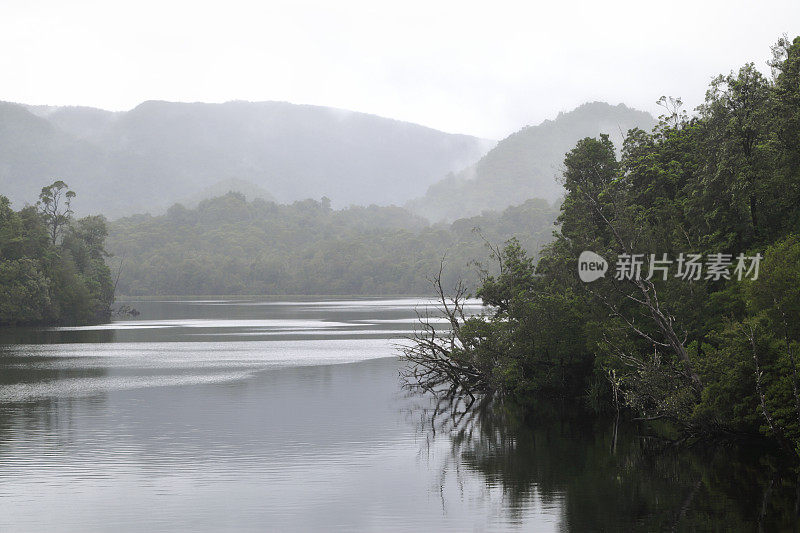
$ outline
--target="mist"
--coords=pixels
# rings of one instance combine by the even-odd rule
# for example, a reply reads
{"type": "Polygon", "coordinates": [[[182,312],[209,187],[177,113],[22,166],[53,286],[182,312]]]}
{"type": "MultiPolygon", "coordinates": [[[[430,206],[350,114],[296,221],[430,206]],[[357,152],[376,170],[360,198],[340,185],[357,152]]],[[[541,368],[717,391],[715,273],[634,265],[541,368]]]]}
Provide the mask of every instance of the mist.
{"type": "Polygon", "coordinates": [[[683,97],[689,109],[701,103],[708,79],[750,61],[767,71],[768,48],[800,18],[800,6],[790,0],[770,2],[768,10],[749,1],[673,2],[668,6],[630,1],[604,3],[496,1],[490,9],[471,3],[410,1],[401,5],[356,1],[251,2],[246,0],[201,4],[182,0],[166,3],[147,0],[134,4],[79,1],[66,4],[51,0],[4,2],[0,19],[0,45],[9,52],[0,59],[3,78],[0,100],[30,104],[79,105],[126,112],[148,99],[185,102],[282,101],[354,110],[420,124],[442,131],[497,139],[593,100],[620,103],[659,115],[655,100],[663,94],[683,97]]]}
{"type": "Polygon", "coordinates": [[[0,325],[0,530],[5,531],[652,531],[797,531],[800,527],[800,133],[800,2],[701,2],[383,2],[299,0],[204,2],[6,0],[0,10],[0,325]]]}

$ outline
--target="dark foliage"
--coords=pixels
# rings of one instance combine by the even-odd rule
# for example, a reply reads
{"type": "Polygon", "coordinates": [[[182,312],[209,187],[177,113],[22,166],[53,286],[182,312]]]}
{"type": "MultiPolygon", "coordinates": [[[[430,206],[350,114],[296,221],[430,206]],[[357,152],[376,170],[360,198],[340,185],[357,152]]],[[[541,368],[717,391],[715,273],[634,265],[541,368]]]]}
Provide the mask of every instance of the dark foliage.
{"type": "Polygon", "coordinates": [[[67,324],[82,324],[106,321],[110,316],[110,306],[113,301],[113,286],[109,269],[105,262],[104,240],[107,234],[106,221],[102,216],[91,216],[74,221],[71,216],[70,201],[75,195],[61,180],[43,189],[38,206],[14,211],[7,197],[0,196],[0,325],[67,324]]]}
{"type": "Polygon", "coordinates": [[[630,130],[619,159],[608,137],[582,139],[564,160],[564,185],[568,193],[561,207],[560,232],[534,265],[514,241],[496,253],[502,264],[500,276],[486,276],[479,294],[496,312],[490,316],[468,318],[459,325],[459,343],[451,349],[444,338],[439,346],[452,352],[438,357],[491,363],[483,382],[471,386],[524,401],[540,396],[582,396],[597,409],[629,407],[641,419],[670,421],[687,436],[727,433],[761,433],[800,453],[800,380],[797,373],[800,344],[800,90],[800,40],[781,40],[774,49],[772,80],[761,75],[752,64],[713,80],[705,101],[693,118],[682,112],[679,99],[660,99],[667,111],[654,131],[630,130]],[[690,254],[731,254],[733,274],[738,254],[763,256],[758,278],[746,277],[682,279],[674,268],[669,275],[647,278],[652,259],[690,254]],[[578,255],[585,250],[591,250],[610,260],[611,271],[593,283],[582,283],[577,276],[578,255]],[[641,279],[615,279],[614,262],[620,254],[644,254],[641,279]]]}

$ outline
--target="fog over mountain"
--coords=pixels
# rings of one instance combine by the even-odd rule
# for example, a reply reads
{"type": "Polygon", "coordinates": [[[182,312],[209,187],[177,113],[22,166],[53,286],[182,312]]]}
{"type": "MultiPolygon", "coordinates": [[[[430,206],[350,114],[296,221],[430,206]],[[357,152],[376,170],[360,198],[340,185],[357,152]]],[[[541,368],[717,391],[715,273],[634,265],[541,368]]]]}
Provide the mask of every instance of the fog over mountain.
{"type": "Polygon", "coordinates": [[[146,211],[158,213],[176,201],[194,201],[220,193],[232,182],[243,192],[261,191],[258,196],[283,202],[328,196],[334,206],[400,204],[416,196],[447,172],[458,170],[478,160],[495,143],[466,135],[449,134],[414,124],[361,113],[323,107],[274,102],[182,103],[148,101],[127,112],[111,112],[93,108],[34,106],[0,102],[0,189],[18,205],[34,202],[42,185],[60,177],[79,194],[75,203],[79,213],[101,212],[112,217],[146,211]]]}
{"type": "Polygon", "coordinates": [[[479,214],[486,209],[500,211],[511,205],[519,205],[529,198],[541,198],[554,202],[562,195],[563,189],[558,180],[566,152],[573,148],[578,140],[604,133],[609,135],[619,150],[627,130],[637,127],[649,131],[655,124],[655,120],[649,113],[633,109],[621,104],[614,106],[600,101],[584,104],[569,112],[561,113],[553,120],[546,120],[539,125],[526,127],[502,140],[478,162],[456,173],[451,173],[430,187],[425,195],[409,202],[406,207],[415,213],[431,220],[451,220],[479,214]]]}

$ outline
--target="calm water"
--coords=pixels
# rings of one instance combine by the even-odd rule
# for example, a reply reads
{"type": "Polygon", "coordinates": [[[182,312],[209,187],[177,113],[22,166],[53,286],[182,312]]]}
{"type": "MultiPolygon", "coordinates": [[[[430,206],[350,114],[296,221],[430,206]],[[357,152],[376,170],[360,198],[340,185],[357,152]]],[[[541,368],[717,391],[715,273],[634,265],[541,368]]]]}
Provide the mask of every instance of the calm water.
{"type": "Polygon", "coordinates": [[[97,327],[4,331],[0,343],[0,531],[324,530],[413,531],[525,530],[530,531],[786,530],[795,527],[799,497],[795,476],[774,458],[742,448],[716,447],[709,451],[675,450],[642,435],[641,428],[596,419],[559,406],[544,406],[526,418],[490,403],[464,413],[462,406],[434,405],[430,398],[408,396],[399,386],[396,342],[413,328],[418,299],[370,300],[272,301],[235,300],[136,302],[140,317],[97,327]]]}

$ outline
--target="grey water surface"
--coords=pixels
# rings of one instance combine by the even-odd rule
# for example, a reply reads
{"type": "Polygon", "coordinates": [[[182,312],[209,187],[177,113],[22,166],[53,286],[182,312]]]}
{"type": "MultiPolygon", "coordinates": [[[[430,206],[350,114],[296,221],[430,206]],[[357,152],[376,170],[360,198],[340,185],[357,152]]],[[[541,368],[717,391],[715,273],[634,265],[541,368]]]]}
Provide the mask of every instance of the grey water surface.
{"type": "Polygon", "coordinates": [[[704,454],[656,448],[633,427],[584,416],[558,405],[544,406],[534,417],[518,415],[485,403],[466,411],[463,404],[439,406],[429,397],[411,395],[399,385],[398,343],[413,330],[417,313],[430,309],[431,301],[408,299],[297,300],[229,299],[131,302],[142,315],[100,326],[6,330],[0,334],[0,531],[463,531],[504,530],[549,531],[699,529],[719,530],[790,525],[796,516],[794,481],[746,451],[716,450],[704,454]]]}

